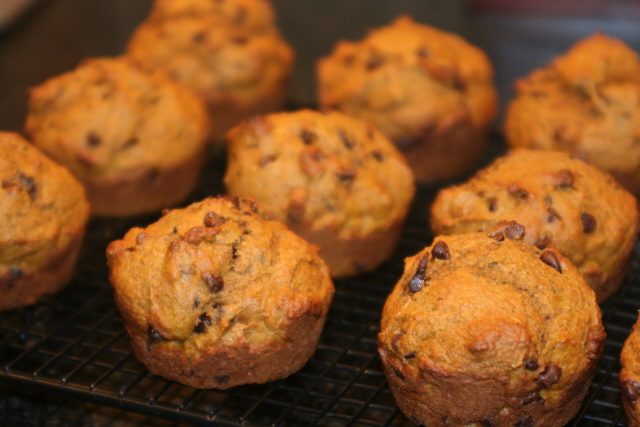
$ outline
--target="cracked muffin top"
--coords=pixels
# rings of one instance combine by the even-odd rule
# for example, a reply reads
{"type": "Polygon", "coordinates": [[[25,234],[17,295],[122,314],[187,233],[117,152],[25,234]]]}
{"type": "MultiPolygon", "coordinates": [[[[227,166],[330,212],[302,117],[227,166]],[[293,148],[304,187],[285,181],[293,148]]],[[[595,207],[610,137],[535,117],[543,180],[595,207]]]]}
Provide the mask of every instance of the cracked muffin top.
{"type": "Polygon", "coordinates": [[[541,250],[525,242],[526,229],[514,220],[500,224],[488,232],[435,237],[433,244],[405,261],[405,270],[384,306],[379,343],[387,377],[401,408],[416,421],[426,425],[465,425],[474,422],[484,425],[563,425],[577,411],[590,383],[606,337],[594,293],[574,266],[553,247],[541,250]]]}
{"type": "Polygon", "coordinates": [[[146,228],[133,228],[120,240],[112,242],[107,249],[107,258],[110,269],[110,279],[120,311],[131,334],[141,337],[151,347],[175,349],[177,344],[191,364],[208,352],[223,348],[248,347],[250,352],[257,352],[265,348],[277,348],[287,346],[289,327],[304,315],[324,320],[333,294],[333,287],[327,268],[318,255],[318,250],[276,222],[266,220],[253,200],[236,198],[232,202],[219,198],[210,198],[185,208],[173,210],[146,228]]]}
{"type": "Polygon", "coordinates": [[[640,194],[640,93],[640,61],[637,54],[622,41],[599,32],[576,43],[573,47],[546,66],[534,71],[528,76],[516,82],[516,96],[508,106],[504,128],[509,146],[562,151],[578,154],[593,164],[615,176],[619,183],[636,195],[640,194]]]}
{"type": "Polygon", "coordinates": [[[637,202],[634,196],[620,186],[612,176],[585,162],[566,153],[521,149],[516,149],[497,159],[466,182],[440,191],[431,207],[431,227],[435,234],[457,234],[489,229],[502,220],[515,220],[524,225],[527,231],[525,238],[529,243],[543,248],[551,244],[570,260],[585,277],[586,281],[596,292],[599,301],[603,301],[618,289],[626,273],[629,259],[637,237],[638,215],[637,202]]]}

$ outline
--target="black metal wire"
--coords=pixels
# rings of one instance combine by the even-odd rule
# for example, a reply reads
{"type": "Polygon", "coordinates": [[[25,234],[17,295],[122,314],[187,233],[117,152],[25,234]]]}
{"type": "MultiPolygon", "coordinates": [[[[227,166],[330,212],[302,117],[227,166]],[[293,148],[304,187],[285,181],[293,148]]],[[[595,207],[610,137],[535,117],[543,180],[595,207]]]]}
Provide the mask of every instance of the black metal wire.
{"type": "MultiPolygon", "coordinates": [[[[121,236],[133,225],[144,225],[155,220],[152,216],[120,220],[95,220],[90,224],[84,253],[75,279],[65,290],[28,308],[0,312],[0,382],[28,390],[121,409],[192,426],[409,426],[413,425],[398,409],[387,385],[377,352],[377,336],[382,308],[388,294],[402,272],[403,260],[432,242],[427,227],[427,208],[437,188],[421,188],[394,258],[376,270],[353,278],[336,281],[336,293],[318,349],[311,360],[298,372],[285,379],[267,384],[239,386],[229,390],[198,390],[152,376],[133,354],[108,283],[104,250],[108,242],[121,236]]],[[[629,273],[619,292],[601,307],[608,336],[604,352],[588,394],[579,413],[568,425],[584,427],[624,426],[624,420],[618,383],[619,353],[640,309],[640,247],[636,247],[629,273]]],[[[220,187],[206,182],[193,198],[200,200],[220,187]]],[[[220,168],[218,164],[210,179],[220,183],[220,168]]]]}

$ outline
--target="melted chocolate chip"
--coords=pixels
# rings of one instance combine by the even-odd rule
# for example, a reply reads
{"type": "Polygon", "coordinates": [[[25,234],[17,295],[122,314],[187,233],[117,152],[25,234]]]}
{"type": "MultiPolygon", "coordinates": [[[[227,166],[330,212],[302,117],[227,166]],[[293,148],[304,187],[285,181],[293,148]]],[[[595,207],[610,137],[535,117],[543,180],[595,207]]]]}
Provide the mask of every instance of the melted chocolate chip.
{"type": "Polygon", "coordinates": [[[586,213],[582,213],[581,215],[581,219],[583,224],[583,231],[586,233],[591,233],[591,232],[595,231],[597,225],[597,221],[595,217],[594,217],[590,214],[586,213]]]}
{"type": "Polygon", "coordinates": [[[18,179],[20,188],[24,191],[26,191],[31,200],[35,198],[37,190],[37,187],[35,183],[35,179],[33,177],[27,176],[20,172],[18,174],[18,179]]]}
{"type": "Polygon", "coordinates": [[[548,215],[546,220],[548,224],[549,223],[553,222],[556,218],[558,220],[562,220],[561,216],[553,207],[549,206],[547,208],[548,215]]]}
{"type": "Polygon", "coordinates": [[[201,277],[209,287],[211,291],[216,293],[221,291],[224,287],[224,280],[220,277],[208,272],[206,272],[201,275],[201,277]]]}
{"type": "Polygon", "coordinates": [[[633,381],[626,381],[621,384],[621,389],[623,398],[629,402],[635,404],[638,400],[639,395],[640,397],[640,385],[633,381]]]}
{"type": "Polygon", "coordinates": [[[228,382],[230,378],[228,375],[218,375],[220,376],[216,376],[213,378],[216,383],[220,385],[224,385],[224,384],[228,383],[228,382]]]}
{"type": "Polygon", "coordinates": [[[241,201],[239,196],[237,196],[232,199],[232,203],[233,207],[237,210],[240,210],[241,208],[241,201]]]}
{"type": "Polygon", "coordinates": [[[343,169],[337,172],[336,171],[336,176],[343,182],[350,182],[354,180],[356,178],[357,174],[357,169],[353,168],[343,168],[343,169]]]}
{"type": "Polygon", "coordinates": [[[151,342],[156,343],[163,341],[164,339],[160,334],[160,333],[155,330],[152,326],[149,326],[147,330],[147,334],[151,342]]]}
{"type": "Polygon", "coordinates": [[[220,216],[216,213],[212,211],[208,211],[204,216],[203,223],[205,227],[212,228],[218,227],[226,222],[226,219],[220,216]]]}
{"type": "Polygon", "coordinates": [[[195,298],[193,308],[195,309],[199,308],[199,307],[201,303],[200,299],[199,298],[195,298]]]}
{"type": "Polygon", "coordinates": [[[432,251],[432,254],[433,258],[443,260],[448,260],[451,258],[449,249],[447,245],[444,241],[439,241],[434,244],[432,251]]]}
{"type": "Polygon", "coordinates": [[[562,273],[562,270],[561,265],[557,256],[554,252],[547,250],[546,250],[541,253],[540,258],[544,263],[552,267],[558,271],[558,272],[562,273]]]}
{"type": "Polygon", "coordinates": [[[514,184],[507,186],[507,189],[508,193],[512,195],[521,199],[526,199],[528,196],[528,191],[522,188],[521,188],[514,184]]]}
{"type": "Polygon", "coordinates": [[[380,162],[381,162],[385,159],[384,158],[382,154],[379,150],[375,150],[371,152],[371,153],[376,160],[380,162]]]}
{"type": "Polygon", "coordinates": [[[417,354],[416,350],[411,352],[403,356],[404,358],[404,359],[408,360],[414,358],[417,354]]]}
{"type": "Polygon", "coordinates": [[[546,366],[544,371],[540,374],[536,380],[537,383],[544,387],[549,387],[557,383],[560,379],[562,371],[560,367],[554,364],[550,363],[546,366]]]}
{"type": "Polygon", "coordinates": [[[563,169],[556,174],[556,188],[560,189],[564,189],[571,188],[573,184],[575,178],[573,173],[569,170],[563,169]]]}
{"type": "Polygon", "coordinates": [[[552,242],[550,237],[543,237],[536,242],[535,245],[538,249],[544,249],[550,245],[551,243],[552,242]]]}
{"type": "Polygon", "coordinates": [[[391,345],[393,349],[396,353],[399,352],[398,343],[403,336],[403,334],[395,334],[391,341],[391,345]]]}
{"type": "Polygon", "coordinates": [[[100,145],[102,141],[101,137],[97,134],[94,132],[88,132],[85,139],[87,146],[91,147],[95,147],[100,145]]]}
{"type": "Polygon", "coordinates": [[[352,149],[355,145],[355,143],[352,138],[348,135],[346,133],[344,130],[339,130],[338,133],[339,136],[344,145],[347,149],[352,149]]]}
{"type": "Polygon", "coordinates": [[[205,332],[207,328],[211,326],[211,320],[209,316],[205,313],[204,313],[199,316],[198,320],[198,324],[193,328],[193,332],[197,334],[201,334],[205,332]]]}
{"type": "Polygon", "coordinates": [[[404,375],[401,371],[394,367],[393,370],[394,374],[399,378],[404,381],[406,380],[405,376],[404,375]]]}
{"type": "Polygon", "coordinates": [[[315,142],[317,135],[314,133],[308,130],[302,130],[300,136],[302,140],[305,145],[309,145],[315,142]]]}
{"type": "Polygon", "coordinates": [[[384,61],[381,57],[373,56],[367,61],[365,66],[367,71],[372,71],[378,68],[383,65],[384,61]]]}
{"type": "Polygon", "coordinates": [[[423,284],[428,264],[428,253],[425,253],[419,262],[418,267],[414,276],[409,283],[409,291],[414,293],[419,291],[423,288],[423,284]]]}
{"type": "Polygon", "coordinates": [[[501,220],[497,225],[487,236],[494,239],[497,241],[502,241],[505,236],[510,239],[517,240],[522,240],[526,233],[525,227],[521,225],[515,221],[509,221],[501,220]]]}
{"type": "Polygon", "coordinates": [[[537,370],[539,367],[539,362],[536,360],[528,359],[526,360],[525,361],[524,366],[526,370],[533,371],[537,370]]]}
{"type": "Polygon", "coordinates": [[[490,212],[494,212],[497,211],[498,207],[497,204],[497,200],[495,197],[491,197],[487,199],[488,207],[488,208],[490,212]]]}
{"type": "Polygon", "coordinates": [[[537,393],[539,392],[532,392],[522,397],[521,401],[523,406],[525,406],[531,404],[535,402],[541,401],[544,399],[537,393]]]}

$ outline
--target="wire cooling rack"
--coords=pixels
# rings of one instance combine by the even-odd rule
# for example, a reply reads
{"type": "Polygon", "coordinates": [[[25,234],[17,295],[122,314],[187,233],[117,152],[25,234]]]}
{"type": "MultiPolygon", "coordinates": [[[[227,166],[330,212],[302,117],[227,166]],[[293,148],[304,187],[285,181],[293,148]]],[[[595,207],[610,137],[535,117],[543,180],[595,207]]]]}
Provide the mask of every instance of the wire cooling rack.
{"type": "MultiPolygon", "coordinates": [[[[124,410],[187,425],[200,426],[414,426],[399,410],[387,386],[377,351],[377,336],[382,308],[389,293],[402,272],[404,258],[416,253],[432,242],[427,227],[427,209],[437,188],[420,188],[397,250],[392,259],[376,271],[336,282],[336,292],[318,349],[302,370],[282,380],[266,384],[239,386],[226,391],[194,389],[151,375],[134,356],[112,296],[104,254],[107,243],[122,236],[132,226],[145,225],[157,219],[149,217],[120,220],[94,220],[90,223],[84,251],[73,282],[55,297],[48,298],[31,307],[0,312],[0,383],[26,390],[124,410]]],[[[640,308],[640,244],[635,250],[629,274],[619,292],[601,307],[608,337],[596,374],[579,413],[569,425],[576,426],[624,426],[618,379],[620,351],[640,308]]],[[[220,165],[215,165],[196,196],[196,200],[220,189],[220,165]]]]}

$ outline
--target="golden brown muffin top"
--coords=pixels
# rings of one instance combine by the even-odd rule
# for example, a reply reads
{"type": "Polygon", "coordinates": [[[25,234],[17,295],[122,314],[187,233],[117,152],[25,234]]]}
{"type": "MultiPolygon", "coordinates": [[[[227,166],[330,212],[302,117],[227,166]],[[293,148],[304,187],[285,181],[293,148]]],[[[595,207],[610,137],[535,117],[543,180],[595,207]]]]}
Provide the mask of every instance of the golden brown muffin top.
{"type": "Polygon", "coordinates": [[[365,38],[357,42],[339,41],[330,55],[318,61],[317,69],[319,102],[322,107],[334,108],[376,123],[385,134],[394,140],[411,135],[421,134],[426,129],[446,128],[456,121],[469,120],[478,126],[485,127],[494,119],[497,109],[497,97],[493,84],[493,69],[486,54],[455,34],[413,21],[409,16],[401,16],[387,26],[371,30],[365,38]]]}
{"type": "Polygon", "coordinates": [[[501,157],[463,184],[449,187],[439,192],[431,208],[431,227],[435,234],[457,234],[489,229],[502,220],[516,220],[528,229],[525,238],[529,243],[543,248],[551,243],[572,262],[585,276],[587,281],[598,293],[608,291],[600,288],[625,265],[636,240],[639,217],[636,198],[625,190],[608,174],[566,153],[523,149],[516,149],[501,157]]]}
{"type": "Polygon", "coordinates": [[[3,194],[0,198],[0,212],[2,212],[0,250],[0,276],[9,269],[32,271],[46,268],[43,264],[54,252],[66,249],[70,241],[83,232],[89,215],[89,206],[83,187],[68,170],[54,162],[16,133],[0,132],[0,190],[3,194]]]}
{"type": "Polygon", "coordinates": [[[255,197],[265,208],[271,218],[283,222],[302,223],[315,230],[331,229],[339,237],[361,236],[373,232],[381,232],[404,220],[414,194],[413,175],[404,158],[390,141],[372,125],[338,112],[320,112],[304,109],[293,112],[277,113],[256,117],[245,121],[228,133],[228,148],[229,158],[225,183],[228,193],[255,197]]]}
{"type": "Polygon", "coordinates": [[[129,41],[127,54],[146,69],[161,70],[167,73],[175,80],[187,85],[204,97],[209,102],[230,102],[240,106],[252,105],[263,94],[272,93],[274,85],[285,87],[288,82],[293,61],[293,50],[280,36],[276,28],[259,33],[252,33],[215,14],[203,14],[201,15],[179,15],[160,21],[145,21],[137,28],[129,41]]]}
{"type": "Polygon", "coordinates": [[[519,396],[528,391],[552,403],[561,396],[562,389],[573,384],[599,358],[605,338],[600,311],[593,292],[586,284],[581,274],[553,246],[542,251],[523,240],[524,227],[514,222],[508,222],[488,232],[436,237],[433,245],[405,260],[405,271],[385,304],[379,341],[387,356],[401,362],[404,376],[417,379],[424,375],[432,375],[438,378],[451,376],[466,381],[489,380],[507,384],[507,395],[519,396]]]}
{"type": "Polygon", "coordinates": [[[253,32],[259,32],[270,30],[274,24],[274,12],[271,3],[266,0],[224,0],[220,1],[204,0],[155,0],[149,15],[149,20],[160,20],[172,18],[176,16],[185,15],[197,16],[207,14],[213,14],[223,17],[236,25],[247,29],[253,32]]]}
{"type": "MultiPolygon", "coordinates": [[[[598,167],[614,174],[636,176],[640,163],[640,152],[637,148],[640,136],[640,61],[637,54],[621,41],[597,32],[573,46],[566,54],[557,58],[547,66],[532,72],[528,77],[518,80],[516,84],[517,97],[508,106],[505,124],[505,132],[510,146],[552,150],[560,150],[579,154],[598,167]]],[[[640,188],[637,177],[631,186],[622,180],[619,181],[628,188],[640,188]]]]}
{"type": "Polygon", "coordinates": [[[153,174],[153,168],[169,168],[193,157],[194,152],[201,152],[207,144],[209,122],[202,100],[189,90],[162,75],[144,72],[124,57],[86,59],[74,70],[52,78],[29,91],[29,111],[25,128],[36,146],[67,167],[78,177],[105,178],[130,173],[138,174],[147,168],[153,174]]]}
{"type": "Polygon", "coordinates": [[[282,336],[290,322],[315,310],[318,316],[324,316],[334,291],[328,269],[319,256],[317,248],[307,243],[278,223],[266,220],[253,200],[236,198],[232,202],[219,198],[210,198],[183,209],[172,210],[155,223],[145,228],[133,228],[120,240],[112,242],[107,249],[110,278],[122,315],[136,333],[146,335],[150,345],[170,341],[180,343],[188,354],[201,354],[207,347],[245,345],[257,349],[286,342],[288,336],[282,336]]]}

